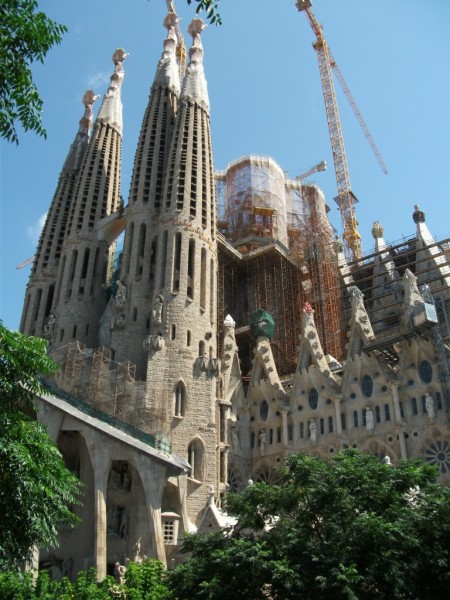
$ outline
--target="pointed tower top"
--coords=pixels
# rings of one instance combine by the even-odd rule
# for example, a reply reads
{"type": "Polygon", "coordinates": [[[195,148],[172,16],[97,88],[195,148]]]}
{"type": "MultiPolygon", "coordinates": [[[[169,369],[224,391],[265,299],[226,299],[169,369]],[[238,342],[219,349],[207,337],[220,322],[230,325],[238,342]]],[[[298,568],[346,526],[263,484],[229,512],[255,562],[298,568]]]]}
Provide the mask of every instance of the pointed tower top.
{"type": "Polygon", "coordinates": [[[120,96],[122,83],[124,76],[124,71],[122,66],[123,62],[129,55],[121,47],[113,53],[112,59],[115,65],[115,70],[110,79],[111,83],[106,93],[97,118],[97,122],[107,123],[116,130],[121,136],[123,123],[122,120],[122,105],[120,96]]]}
{"type": "Polygon", "coordinates": [[[179,71],[176,59],[177,35],[176,37],[175,27],[179,20],[178,16],[174,12],[170,12],[165,18],[163,24],[169,32],[163,43],[164,49],[160,60],[158,64],[154,80],[154,84],[170,89],[178,96],[180,92],[180,86],[179,71]]]}
{"type": "Polygon", "coordinates": [[[100,95],[96,95],[92,90],[87,90],[82,98],[82,102],[85,108],[85,112],[79,123],[80,127],[78,132],[87,135],[89,135],[90,128],[92,124],[93,116],[93,112],[92,107],[95,102],[100,98],[100,95]]]}
{"type": "Polygon", "coordinates": [[[413,214],[413,220],[416,224],[421,223],[425,223],[425,214],[424,212],[420,210],[419,205],[415,204],[414,207],[415,210],[413,214]]]}
{"type": "Polygon", "coordinates": [[[82,155],[87,143],[89,134],[93,119],[93,105],[100,97],[99,95],[95,95],[92,90],[87,90],[83,96],[82,103],[84,104],[85,110],[83,115],[79,122],[79,129],[74,141],[71,146],[62,169],[62,173],[66,174],[75,171],[79,168],[82,155]]]}
{"type": "Polygon", "coordinates": [[[183,85],[181,96],[196,103],[209,111],[209,100],[206,80],[204,75],[203,62],[203,48],[201,40],[201,32],[207,27],[200,18],[196,18],[191,23],[188,30],[193,38],[192,46],[189,51],[189,63],[183,85]]]}
{"type": "MultiPolygon", "coordinates": [[[[386,249],[387,245],[384,239],[384,229],[379,221],[375,221],[372,228],[371,233],[375,240],[375,252],[380,252],[386,249]]],[[[378,261],[383,259],[387,256],[386,253],[378,257],[378,261]]]]}
{"type": "Polygon", "coordinates": [[[203,59],[203,47],[201,41],[201,34],[208,26],[199,18],[195,18],[191,23],[188,30],[193,39],[193,44],[189,51],[190,64],[197,63],[201,63],[203,59]]]}

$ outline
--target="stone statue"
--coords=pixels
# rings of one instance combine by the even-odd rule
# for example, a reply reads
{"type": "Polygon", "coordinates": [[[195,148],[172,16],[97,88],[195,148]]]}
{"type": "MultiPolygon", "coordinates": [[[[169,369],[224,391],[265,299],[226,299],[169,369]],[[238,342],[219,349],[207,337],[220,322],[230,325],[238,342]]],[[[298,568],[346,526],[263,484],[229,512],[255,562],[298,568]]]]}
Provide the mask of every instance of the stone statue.
{"type": "Polygon", "coordinates": [[[256,339],[261,336],[266,337],[270,340],[273,337],[275,329],[275,323],[273,317],[267,311],[260,309],[256,309],[250,316],[250,329],[253,337],[256,339]]]}
{"type": "Polygon", "coordinates": [[[266,448],[267,435],[265,429],[262,429],[260,432],[259,436],[260,448],[260,454],[265,456],[266,448]]]}
{"type": "Polygon", "coordinates": [[[56,319],[55,314],[51,313],[48,318],[46,325],[44,327],[44,333],[46,337],[51,338],[53,337],[56,324],[56,319]]]}
{"type": "Polygon", "coordinates": [[[128,535],[128,512],[126,508],[123,508],[120,514],[119,537],[123,539],[127,539],[128,535]]]}
{"type": "Polygon", "coordinates": [[[126,291],[126,286],[122,284],[120,280],[117,280],[116,285],[116,306],[121,307],[125,306],[126,299],[127,289],[126,291]]]}
{"type": "Polygon", "coordinates": [[[312,417],[309,422],[309,426],[310,438],[314,444],[317,440],[317,427],[314,419],[312,417]]]}
{"type": "Polygon", "coordinates": [[[428,417],[433,423],[435,419],[434,401],[432,395],[427,392],[425,396],[425,406],[428,417]]]}
{"type": "Polygon", "coordinates": [[[367,431],[372,431],[374,428],[374,419],[373,412],[370,407],[366,407],[366,427],[367,431]]]}
{"type": "Polygon", "coordinates": [[[154,322],[159,323],[163,322],[162,321],[163,301],[163,297],[159,294],[155,299],[153,306],[152,315],[154,322]]]}
{"type": "Polygon", "coordinates": [[[116,580],[120,585],[124,585],[125,581],[126,567],[122,565],[117,561],[115,564],[114,569],[114,575],[116,580]]]}

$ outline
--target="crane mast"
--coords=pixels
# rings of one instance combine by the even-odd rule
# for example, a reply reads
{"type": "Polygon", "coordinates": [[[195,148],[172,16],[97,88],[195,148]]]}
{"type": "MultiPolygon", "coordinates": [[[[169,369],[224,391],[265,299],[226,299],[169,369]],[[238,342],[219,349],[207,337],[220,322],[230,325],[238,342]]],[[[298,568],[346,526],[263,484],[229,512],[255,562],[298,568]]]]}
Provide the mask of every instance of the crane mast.
{"type": "MultiPolygon", "coordinates": [[[[186,68],[186,48],[183,35],[179,26],[178,21],[175,26],[175,31],[177,39],[177,46],[176,53],[178,65],[179,69],[180,81],[183,81],[184,76],[186,68]]],[[[167,7],[170,12],[176,14],[175,6],[173,0],[166,0],[167,7]]]]}
{"type": "Polygon", "coordinates": [[[357,200],[352,191],[350,181],[344,144],[332,74],[332,61],[329,49],[320,26],[317,22],[311,10],[311,0],[298,0],[296,4],[299,12],[304,12],[316,37],[316,41],[313,45],[317,55],[322,86],[328,125],[334,163],[342,222],[345,253],[348,259],[359,259],[362,255],[362,246],[354,206],[357,200]]]}

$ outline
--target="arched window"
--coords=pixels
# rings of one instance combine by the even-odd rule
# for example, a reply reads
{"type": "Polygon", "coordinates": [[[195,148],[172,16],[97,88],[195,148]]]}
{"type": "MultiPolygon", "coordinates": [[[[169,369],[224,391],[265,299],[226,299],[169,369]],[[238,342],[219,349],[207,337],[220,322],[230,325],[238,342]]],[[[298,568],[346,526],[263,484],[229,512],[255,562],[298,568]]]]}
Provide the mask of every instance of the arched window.
{"type": "Polygon", "coordinates": [[[205,474],[205,451],[203,443],[199,438],[195,438],[188,446],[188,461],[190,465],[190,469],[188,475],[189,477],[198,481],[203,481],[205,474]]]}
{"type": "Polygon", "coordinates": [[[368,398],[372,396],[373,390],[373,381],[370,375],[364,375],[362,379],[361,385],[363,393],[368,398]]]}
{"type": "Polygon", "coordinates": [[[175,398],[174,415],[177,417],[184,417],[186,413],[186,409],[187,397],[186,388],[183,382],[180,381],[176,384],[174,394],[175,398]]]}
{"type": "Polygon", "coordinates": [[[317,408],[318,404],[318,393],[316,389],[315,388],[311,388],[309,392],[309,402],[310,406],[313,410],[317,408]]]}
{"type": "Polygon", "coordinates": [[[429,361],[425,360],[424,360],[420,363],[419,370],[420,378],[421,378],[423,382],[427,384],[431,382],[433,377],[433,370],[431,365],[429,361]]]}
{"type": "Polygon", "coordinates": [[[265,399],[261,402],[260,409],[260,415],[262,420],[265,421],[267,420],[268,416],[269,406],[266,400],[265,399]]]}

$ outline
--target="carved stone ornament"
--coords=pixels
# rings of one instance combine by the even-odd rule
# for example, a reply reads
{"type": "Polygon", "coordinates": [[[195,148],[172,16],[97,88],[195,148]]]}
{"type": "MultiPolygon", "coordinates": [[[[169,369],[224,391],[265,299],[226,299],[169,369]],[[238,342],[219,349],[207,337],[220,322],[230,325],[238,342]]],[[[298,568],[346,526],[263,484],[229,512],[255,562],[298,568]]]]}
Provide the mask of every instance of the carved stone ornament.
{"type": "Polygon", "coordinates": [[[382,238],[384,234],[384,230],[379,221],[375,221],[372,228],[371,232],[374,239],[381,238],[382,238]]]}

